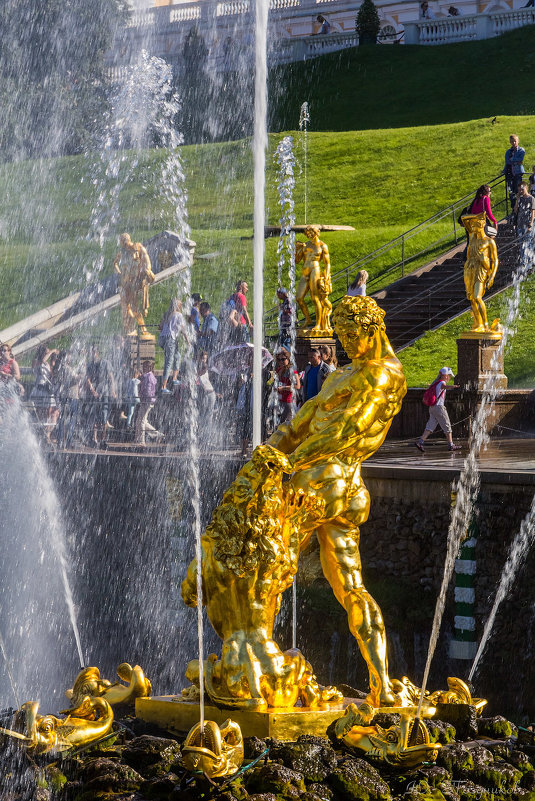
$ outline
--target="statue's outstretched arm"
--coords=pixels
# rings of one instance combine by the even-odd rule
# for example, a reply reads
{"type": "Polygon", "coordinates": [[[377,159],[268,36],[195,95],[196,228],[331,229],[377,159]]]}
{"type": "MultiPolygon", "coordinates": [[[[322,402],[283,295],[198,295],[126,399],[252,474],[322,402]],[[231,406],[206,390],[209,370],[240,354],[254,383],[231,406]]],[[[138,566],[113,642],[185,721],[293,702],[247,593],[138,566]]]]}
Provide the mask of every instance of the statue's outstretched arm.
{"type": "Polygon", "coordinates": [[[114,269],[116,273],[121,274],[121,271],[119,266],[120,260],[120,253],[118,253],[115,258],[113,264],[114,269]]]}
{"type": "Polygon", "coordinates": [[[308,433],[311,420],[314,416],[317,406],[316,398],[312,398],[301,407],[293,419],[288,423],[280,425],[267,441],[267,444],[287,454],[292,452],[308,433]]]}

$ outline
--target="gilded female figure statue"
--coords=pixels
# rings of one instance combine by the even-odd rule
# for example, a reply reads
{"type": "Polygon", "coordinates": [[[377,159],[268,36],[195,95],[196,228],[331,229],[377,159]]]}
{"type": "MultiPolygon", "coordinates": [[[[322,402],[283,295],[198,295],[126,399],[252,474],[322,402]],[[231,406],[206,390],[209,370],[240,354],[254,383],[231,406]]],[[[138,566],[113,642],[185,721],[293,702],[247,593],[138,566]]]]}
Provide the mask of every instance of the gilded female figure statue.
{"type": "Polygon", "coordinates": [[[126,336],[136,336],[137,332],[136,324],[139,325],[142,339],[153,339],[154,337],[147,331],[144,318],[149,308],[149,284],[153,283],[155,278],[148,253],[144,246],[140,243],[133,243],[128,233],[123,233],[119,238],[120,250],[115,257],[113,265],[115,272],[119,274],[120,280],[119,292],[121,300],[123,331],[126,336]]]}
{"type": "Polygon", "coordinates": [[[486,290],[492,287],[498,266],[497,248],[494,239],[486,236],[485,231],[486,214],[483,212],[475,215],[464,215],[461,219],[464,226],[469,234],[469,241],[464,269],[464,278],[467,297],[470,302],[473,319],[472,331],[476,332],[495,331],[499,330],[499,321],[494,321],[489,328],[486,306],[483,299],[486,290]]]}
{"type": "Polygon", "coordinates": [[[296,242],[296,263],[303,262],[302,274],[296,292],[296,300],[305,318],[305,328],[301,333],[332,336],[332,329],[330,319],[332,308],[329,298],[332,288],[330,270],[330,257],[327,245],[319,239],[320,228],[311,224],[305,230],[305,234],[308,238],[307,243],[296,242]],[[315,325],[313,322],[305,300],[306,294],[310,294],[315,310],[315,325]]]}

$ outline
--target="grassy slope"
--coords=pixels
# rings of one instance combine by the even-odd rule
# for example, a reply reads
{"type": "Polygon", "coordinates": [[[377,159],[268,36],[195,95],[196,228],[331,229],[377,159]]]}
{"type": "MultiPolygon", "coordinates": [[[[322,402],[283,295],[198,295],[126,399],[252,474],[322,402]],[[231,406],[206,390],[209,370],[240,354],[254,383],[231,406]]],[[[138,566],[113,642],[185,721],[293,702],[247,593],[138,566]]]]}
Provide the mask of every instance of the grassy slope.
{"type": "MultiPolygon", "coordinates": [[[[335,270],[346,266],[501,171],[504,150],[511,130],[518,132],[527,150],[527,163],[534,161],[533,116],[499,117],[498,125],[489,124],[491,114],[532,108],[530,81],[511,81],[502,59],[519,47],[518,68],[520,77],[529,59],[529,28],[489,42],[433,48],[365,48],[286,68],[286,87],[291,71],[294,82],[285,96],[295,110],[306,95],[312,104],[312,131],[309,135],[308,221],[354,225],[356,232],[325,234],[335,270]],[[498,90],[480,92],[470,102],[471,82],[455,79],[459,72],[475,70],[483,54],[491,78],[495,71],[498,90]],[[487,117],[436,126],[429,122],[473,116],[477,112],[487,117]],[[379,130],[346,130],[340,133],[318,132],[319,128],[364,128],[381,124],[379,130]],[[493,108],[486,107],[486,97],[492,97],[493,108]],[[436,78],[451,69],[450,78],[436,78]],[[391,127],[408,122],[414,127],[391,127]],[[367,80],[354,80],[358,73],[367,80]]],[[[146,152],[123,160],[117,219],[106,213],[100,222],[106,226],[101,273],[96,265],[100,251],[97,241],[88,237],[98,184],[93,183],[99,167],[79,157],[52,161],[0,166],[0,273],[3,289],[0,301],[0,328],[84,285],[89,276],[110,273],[117,234],[126,229],[140,240],[174,224],[172,210],[158,187],[163,151],[146,152]]],[[[195,262],[192,284],[217,307],[238,277],[252,278],[252,266],[252,157],[249,141],[181,148],[187,184],[189,217],[198,254],[217,253],[208,260],[195,262]]],[[[272,224],[278,221],[275,165],[271,156],[281,135],[271,135],[268,159],[267,218],[272,224]]],[[[297,222],[304,220],[303,187],[303,136],[294,132],[297,165],[295,197],[297,222]]],[[[276,284],[276,240],[266,242],[266,305],[271,305],[276,284]]],[[[418,347],[403,354],[411,383],[420,383],[435,366],[419,365],[418,347]]],[[[174,288],[170,283],[152,291],[150,322],[157,322],[174,288]]],[[[430,336],[447,348],[442,361],[453,362],[455,348],[445,330],[430,336]]],[[[111,314],[107,325],[117,327],[117,315],[111,314]]]]}
{"type": "MultiPolygon", "coordinates": [[[[377,131],[375,135],[381,146],[377,153],[370,151],[368,132],[314,133],[309,135],[308,221],[353,224],[356,232],[326,234],[334,269],[340,269],[467,192],[501,170],[506,132],[513,127],[526,142],[534,122],[530,116],[505,119],[498,128],[480,120],[447,125],[377,131]]],[[[38,167],[4,165],[0,170],[0,217],[7,231],[0,245],[0,261],[5,291],[0,302],[1,326],[5,325],[85,284],[86,274],[99,251],[97,243],[87,240],[94,188],[88,180],[87,164],[79,156],[38,167]]],[[[195,265],[194,284],[217,304],[238,276],[252,277],[251,240],[252,212],[251,157],[248,141],[182,148],[188,193],[189,218],[199,254],[218,252],[218,256],[195,265]]],[[[117,232],[129,230],[139,239],[173,225],[170,205],[161,197],[157,186],[163,151],[143,152],[119,196],[119,217],[105,241],[105,274],[110,270],[117,232]]],[[[276,240],[266,243],[266,301],[270,304],[276,280],[276,240]]],[[[279,215],[276,190],[276,168],[269,154],[267,212],[269,221],[275,224],[279,215]]],[[[302,139],[295,134],[295,151],[298,164],[295,194],[297,220],[303,221],[302,139]]],[[[272,134],[270,141],[271,154],[280,136],[272,134]]],[[[154,295],[169,295],[164,287],[154,295]]],[[[126,162],[122,172],[129,174],[126,162]]]]}
{"type": "Polygon", "coordinates": [[[297,126],[300,105],[306,99],[310,105],[312,130],[347,130],[437,124],[501,115],[522,115],[532,113],[535,106],[535,88],[532,78],[535,62],[535,54],[531,45],[534,27],[529,26],[490,40],[430,47],[383,46],[354,48],[281,68],[273,75],[273,93],[278,99],[273,108],[273,122],[280,130],[297,126]],[[514,79],[511,72],[512,58],[514,62],[514,79]]]}

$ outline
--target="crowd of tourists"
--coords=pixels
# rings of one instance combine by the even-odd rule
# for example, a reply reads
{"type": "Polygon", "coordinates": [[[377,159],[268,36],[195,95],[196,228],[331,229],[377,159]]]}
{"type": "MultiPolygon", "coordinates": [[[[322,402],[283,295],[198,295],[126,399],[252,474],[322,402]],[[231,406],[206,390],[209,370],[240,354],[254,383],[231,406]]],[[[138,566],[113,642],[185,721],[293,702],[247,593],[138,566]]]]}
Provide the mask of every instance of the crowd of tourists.
{"type": "MultiPolygon", "coordinates": [[[[252,323],[247,308],[248,283],[240,280],[215,314],[210,303],[195,292],[185,305],[174,297],[159,324],[158,346],[163,350],[163,371],[158,376],[152,359],[134,360],[138,367],[133,367],[130,340],[119,335],[84,347],[78,343],[69,350],[60,350],[41,343],[32,360],[31,382],[26,368],[23,376],[9,344],[0,345],[0,385],[18,395],[31,410],[47,442],[58,447],[106,447],[109,440],[132,440],[139,444],[163,441],[178,443],[188,422],[195,421],[200,444],[225,446],[223,438],[246,454],[252,438],[253,366],[252,323]]],[[[301,404],[318,393],[326,377],[337,365],[335,348],[329,345],[310,349],[306,370],[295,370],[292,339],[295,320],[295,308],[286,289],[281,287],[277,290],[279,335],[271,353],[264,347],[262,384],[265,436],[294,414],[301,404]]]]}

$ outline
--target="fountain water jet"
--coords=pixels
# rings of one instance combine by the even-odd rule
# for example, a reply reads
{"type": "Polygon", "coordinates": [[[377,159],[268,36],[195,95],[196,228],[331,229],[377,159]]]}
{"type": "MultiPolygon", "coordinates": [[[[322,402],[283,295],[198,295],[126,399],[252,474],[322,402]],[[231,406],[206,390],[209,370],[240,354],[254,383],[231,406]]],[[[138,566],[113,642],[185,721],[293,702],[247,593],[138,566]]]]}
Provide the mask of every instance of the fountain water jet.
{"type": "Polygon", "coordinates": [[[535,495],[530,510],[524,519],[512,543],[507,560],[502,573],[492,608],[487,618],[479,645],[468,676],[468,681],[472,681],[491,634],[498,609],[501,603],[507,596],[511,588],[517,572],[524,560],[535,539],[535,495]]]}
{"type": "Polygon", "coordinates": [[[253,448],[261,444],[262,434],[262,357],[263,335],[263,277],[264,255],[265,193],[265,155],[267,147],[267,38],[268,0],[256,0],[255,7],[255,66],[254,139],[253,143],[254,159],[254,338],[253,375],[253,448]]]}

